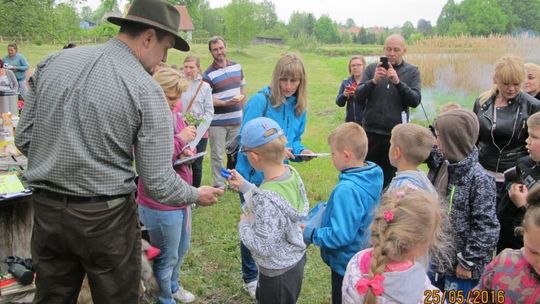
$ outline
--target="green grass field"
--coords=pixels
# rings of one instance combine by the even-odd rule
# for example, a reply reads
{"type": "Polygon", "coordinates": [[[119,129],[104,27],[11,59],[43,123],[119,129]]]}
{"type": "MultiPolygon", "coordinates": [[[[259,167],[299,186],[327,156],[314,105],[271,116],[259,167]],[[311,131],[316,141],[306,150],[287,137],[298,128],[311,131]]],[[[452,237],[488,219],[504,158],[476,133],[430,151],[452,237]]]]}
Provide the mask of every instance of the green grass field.
{"type": "MultiPolygon", "coordinates": [[[[240,212],[238,194],[229,190],[214,207],[196,208],[193,213],[193,232],[190,250],[184,261],[181,280],[184,287],[197,295],[197,303],[249,303],[253,302],[242,289],[238,232],[237,228],[240,212]]],[[[347,56],[334,57],[312,54],[300,54],[304,60],[308,76],[308,93],[309,99],[307,128],[303,141],[307,147],[316,152],[330,152],[326,142],[327,136],[333,128],[343,121],[345,108],[338,108],[335,104],[335,99],[341,80],[347,76],[347,56]]],[[[280,55],[290,50],[286,47],[265,45],[251,47],[240,51],[230,48],[228,54],[229,58],[242,64],[247,82],[248,97],[270,82],[273,68],[280,55]]],[[[321,261],[318,248],[311,246],[308,250],[308,259],[305,270],[304,282],[299,303],[330,303],[330,269],[321,261]]],[[[332,166],[331,159],[327,157],[308,162],[294,164],[303,177],[312,207],[318,200],[326,200],[337,180],[338,173],[332,166]]],[[[27,57],[32,67],[36,66],[40,59],[52,52],[59,50],[61,46],[44,45],[40,46],[21,45],[18,50],[27,57]]],[[[211,59],[206,45],[193,45],[192,53],[200,56],[203,69],[210,64],[211,59]]],[[[186,54],[174,50],[169,52],[168,63],[180,65],[186,54]]],[[[210,184],[209,157],[206,157],[203,184],[210,184]]],[[[434,114],[437,96],[433,95],[426,105],[428,113],[434,114]]],[[[1,54],[5,53],[6,43],[0,45],[1,54]]],[[[442,98],[445,103],[449,98],[442,98]]]]}

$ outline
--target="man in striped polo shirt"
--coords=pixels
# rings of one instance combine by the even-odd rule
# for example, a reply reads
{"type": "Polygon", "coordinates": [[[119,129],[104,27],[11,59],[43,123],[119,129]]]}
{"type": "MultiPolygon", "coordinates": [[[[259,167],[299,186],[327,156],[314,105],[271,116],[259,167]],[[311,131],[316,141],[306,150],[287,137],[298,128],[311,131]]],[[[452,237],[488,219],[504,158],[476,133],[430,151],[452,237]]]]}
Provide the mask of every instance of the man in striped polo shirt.
{"type": "MultiPolygon", "coordinates": [[[[204,80],[209,83],[212,89],[214,110],[214,115],[209,130],[209,138],[211,153],[211,164],[213,176],[213,186],[219,188],[224,188],[224,179],[220,173],[223,161],[223,156],[226,144],[235,138],[239,131],[242,120],[242,108],[246,98],[244,91],[245,81],[241,65],[235,62],[228,60],[226,56],[226,42],[221,36],[214,36],[209,40],[208,45],[214,60],[204,73],[204,80]]],[[[234,164],[230,167],[234,168],[234,164]]]]}

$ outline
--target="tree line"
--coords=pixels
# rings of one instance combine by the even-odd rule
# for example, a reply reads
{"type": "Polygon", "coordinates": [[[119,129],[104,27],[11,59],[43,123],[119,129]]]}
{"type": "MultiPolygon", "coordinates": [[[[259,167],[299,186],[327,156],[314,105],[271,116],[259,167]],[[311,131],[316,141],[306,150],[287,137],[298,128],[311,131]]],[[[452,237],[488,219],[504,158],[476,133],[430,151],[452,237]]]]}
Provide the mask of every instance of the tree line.
{"type": "MultiPolygon", "coordinates": [[[[191,16],[196,29],[193,34],[194,39],[203,39],[215,35],[224,35],[231,44],[242,47],[248,44],[256,36],[279,38],[293,46],[303,47],[320,43],[324,44],[345,43],[374,44],[379,43],[390,33],[400,32],[407,40],[416,40],[426,36],[439,35],[446,36],[465,35],[513,34],[527,32],[535,35],[540,33],[540,0],[466,0],[460,1],[448,0],[443,8],[435,25],[422,18],[415,24],[409,20],[400,27],[371,29],[357,26],[351,17],[343,24],[334,21],[327,14],[317,18],[311,13],[294,11],[286,23],[278,20],[274,4],[269,0],[258,1],[250,0],[232,0],[227,6],[211,9],[208,0],[166,0],[174,4],[186,5],[191,16]]],[[[110,37],[116,35],[117,27],[102,20],[107,12],[121,12],[117,0],[102,0],[100,5],[95,11],[84,5],[86,0],[0,0],[0,36],[17,37],[21,36],[31,40],[35,43],[55,42],[65,42],[73,37],[110,37]],[[82,20],[98,24],[91,29],[82,30],[79,25],[82,20]]]]}

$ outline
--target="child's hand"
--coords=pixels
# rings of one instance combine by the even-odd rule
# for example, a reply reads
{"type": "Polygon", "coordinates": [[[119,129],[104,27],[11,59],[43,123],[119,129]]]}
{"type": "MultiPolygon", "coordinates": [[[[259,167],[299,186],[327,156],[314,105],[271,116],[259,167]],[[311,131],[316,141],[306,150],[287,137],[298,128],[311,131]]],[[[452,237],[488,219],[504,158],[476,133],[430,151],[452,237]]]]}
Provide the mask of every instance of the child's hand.
{"type": "Polygon", "coordinates": [[[176,136],[184,143],[187,143],[195,139],[196,135],[196,128],[193,126],[187,126],[175,135],[176,136]]]}
{"type": "Polygon", "coordinates": [[[193,156],[195,154],[194,151],[188,148],[184,149],[181,153],[181,157],[184,156],[182,157],[186,157],[193,156]]]}
{"type": "Polygon", "coordinates": [[[241,213],[240,216],[240,221],[242,221],[248,219],[248,215],[243,213],[241,213]]]}
{"type": "Polygon", "coordinates": [[[231,175],[228,179],[229,185],[234,189],[238,191],[240,187],[245,181],[241,174],[240,174],[234,169],[230,170],[229,171],[231,175]]]}
{"type": "Polygon", "coordinates": [[[508,193],[511,200],[517,208],[520,208],[526,205],[528,193],[528,189],[527,188],[524,184],[518,183],[512,183],[508,193]]]}
{"type": "Polygon", "coordinates": [[[295,157],[293,153],[292,154],[292,149],[290,148],[286,148],[286,158],[289,159],[294,159],[295,157]]]}
{"type": "Polygon", "coordinates": [[[465,269],[458,263],[457,267],[456,268],[456,277],[460,278],[461,279],[471,279],[472,277],[472,272],[465,269]]]}
{"type": "Polygon", "coordinates": [[[302,233],[303,233],[306,227],[306,224],[301,224],[300,226],[302,233]]]}

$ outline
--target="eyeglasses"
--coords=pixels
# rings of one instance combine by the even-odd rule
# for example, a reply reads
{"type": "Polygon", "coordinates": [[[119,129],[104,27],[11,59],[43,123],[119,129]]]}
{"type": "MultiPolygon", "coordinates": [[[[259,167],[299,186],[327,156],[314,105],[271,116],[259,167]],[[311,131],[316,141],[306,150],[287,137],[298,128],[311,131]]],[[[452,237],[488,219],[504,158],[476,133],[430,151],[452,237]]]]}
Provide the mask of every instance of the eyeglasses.
{"type": "Polygon", "coordinates": [[[240,153],[244,154],[242,155],[247,155],[247,152],[254,152],[254,151],[249,149],[245,149],[243,146],[240,150],[240,153]]]}

